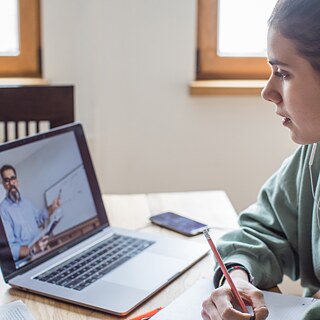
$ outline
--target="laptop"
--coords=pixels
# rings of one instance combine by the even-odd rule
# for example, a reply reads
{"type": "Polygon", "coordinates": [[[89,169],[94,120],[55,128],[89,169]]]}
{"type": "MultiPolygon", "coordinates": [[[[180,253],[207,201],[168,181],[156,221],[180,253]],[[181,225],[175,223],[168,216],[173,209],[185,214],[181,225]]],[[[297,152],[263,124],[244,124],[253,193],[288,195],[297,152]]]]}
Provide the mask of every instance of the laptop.
{"type": "Polygon", "coordinates": [[[208,253],[207,244],[192,241],[110,227],[82,126],[79,122],[58,128],[0,145],[0,166],[3,170],[3,178],[0,187],[0,254],[1,268],[4,280],[13,287],[29,291],[49,297],[121,316],[125,315],[180,275],[208,253]]]}

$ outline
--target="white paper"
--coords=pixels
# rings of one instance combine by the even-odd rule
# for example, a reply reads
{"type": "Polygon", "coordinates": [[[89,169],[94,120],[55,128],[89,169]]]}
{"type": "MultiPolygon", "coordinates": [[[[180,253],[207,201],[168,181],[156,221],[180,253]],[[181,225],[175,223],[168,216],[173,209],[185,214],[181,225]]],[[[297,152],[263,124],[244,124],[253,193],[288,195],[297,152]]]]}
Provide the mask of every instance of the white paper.
{"type": "MultiPolygon", "coordinates": [[[[162,310],[152,317],[152,320],[202,320],[201,316],[202,302],[209,296],[213,289],[212,279],[202,279],[162,310]]],[[[264,295],[269,312],[268,320],[290,319],[291,320],[300,320],[304,312],[314,300],[313,298],[309,298],[294,296],[289,296],[287,295],[264,291],[264,295]]]]}
{"type": "Polygon", "coordinates": [[[0,306],[0,320],[35,320],[35,319],[28,310],[25,304],[20,300],[15,301],[2,306],[0,306]]]}

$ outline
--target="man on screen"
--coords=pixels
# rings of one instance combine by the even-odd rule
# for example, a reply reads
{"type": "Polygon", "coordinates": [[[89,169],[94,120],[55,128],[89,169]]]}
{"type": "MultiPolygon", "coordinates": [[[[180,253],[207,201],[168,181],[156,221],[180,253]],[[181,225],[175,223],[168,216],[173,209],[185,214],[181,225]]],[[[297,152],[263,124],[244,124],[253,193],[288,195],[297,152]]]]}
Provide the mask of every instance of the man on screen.
{"type": "Polygon", "coordinates": [[[3,185],[6,191],[6,196],[0,205],[0,213],[13,256],[15,261],[27,257],[45,250],[48,244],[48,236],[44,236],[35,242],[45,224],[56,209],[60,208],[60,200],[58,196],[49,207],[43,209],[39,209],[34,206],[32,202],[21,195],[17,176],[15,168],[10,165],[3,165],[0,170],[3,185]]]}

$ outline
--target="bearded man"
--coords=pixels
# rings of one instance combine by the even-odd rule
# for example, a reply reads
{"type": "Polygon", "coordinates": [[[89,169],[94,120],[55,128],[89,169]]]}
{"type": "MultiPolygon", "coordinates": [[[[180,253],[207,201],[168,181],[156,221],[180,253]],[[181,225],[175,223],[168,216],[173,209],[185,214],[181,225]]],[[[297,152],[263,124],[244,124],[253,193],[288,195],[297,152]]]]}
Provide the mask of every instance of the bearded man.
{"type": "Polygon", "coordinates": [[[0,215],[2,219],[13,257],[15,261],[24,258],[26,258],[45,250],[48,244],[48,236],[44,236],[35,242],[35,240],[40,234],[45,224],[56,209],[60,207],[60,200],[58,196],[49,207],[42,209],[36,208],[31,201],[22,196],[19,189],[19,183],[15,168],[10,165],[5,165],[1,167],[0,171],[3,186],[6,191],[6,196],[0,205],[0,215]]]}

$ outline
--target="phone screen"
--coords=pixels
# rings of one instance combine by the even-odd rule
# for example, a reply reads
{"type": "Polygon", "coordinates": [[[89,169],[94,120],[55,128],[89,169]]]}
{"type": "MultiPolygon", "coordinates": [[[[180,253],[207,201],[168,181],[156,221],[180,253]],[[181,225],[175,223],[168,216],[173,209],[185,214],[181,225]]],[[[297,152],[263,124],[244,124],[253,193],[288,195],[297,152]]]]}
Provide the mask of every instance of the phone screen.
{"type": "Polygon", "coordinates": [[[150,217],[150,219],[153,223],[169,229],[188,236],[192,236],[200,233],[204,229],[208,227],[207,225],[186,217],[177,214],[172,212],[166,212],[164,213],[158,214],[150,217]]]}

